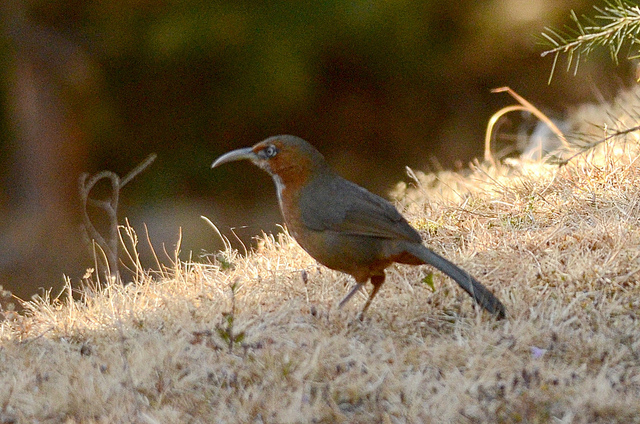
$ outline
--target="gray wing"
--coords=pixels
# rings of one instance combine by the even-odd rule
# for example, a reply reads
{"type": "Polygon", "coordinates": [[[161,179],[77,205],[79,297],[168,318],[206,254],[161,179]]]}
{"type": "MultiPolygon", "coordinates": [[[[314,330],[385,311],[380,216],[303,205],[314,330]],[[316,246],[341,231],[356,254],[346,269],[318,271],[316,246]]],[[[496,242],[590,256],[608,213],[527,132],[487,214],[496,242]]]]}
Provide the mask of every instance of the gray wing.
{"type": "Polygon", "coordinates": [[[391,203],[359,186],[336,175],[329,174],[318,178],[304,189],[300,198],[302,222],[306,227],[318,231],[335,231],[347,234],[369,236],[385,238],[398,238],[421,243],[421,237],[407,222],[391,203]]]}

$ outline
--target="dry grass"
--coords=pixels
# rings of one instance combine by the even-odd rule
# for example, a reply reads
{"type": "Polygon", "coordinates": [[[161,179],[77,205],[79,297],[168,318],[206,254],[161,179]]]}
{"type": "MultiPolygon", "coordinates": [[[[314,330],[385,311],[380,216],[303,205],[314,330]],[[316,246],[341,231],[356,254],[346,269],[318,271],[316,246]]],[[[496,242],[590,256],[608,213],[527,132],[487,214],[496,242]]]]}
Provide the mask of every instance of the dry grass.
{"type": "Polygon", "coordinates": [[[387,281],[362,324],[355,319],[366,295],[359,295],[342,311],[335,307],[352,282],[345,276],[318,265],[286,235],[262,237],[258,250],[245,258],[228,250],[210,264],[186,263],[157,275],[140,274],[137,281],[124,287],[84,288],[81,300],[71,301],[68,290],[57,298],[30,302],[28,316],[3,320],[0,329],[0,423],[117,422],[163,423],[260,422],[511,422],[544,423],[640,422],[640,327],[637,316],[640,303],[640,170],[637,144],[606,145],[589,155],[576,158],[566,167],[514,162],[494,168],[478,165],[465,177],[458,174],[418,175],[415,189],[398,186],[399,205],[432,247],[477,276],[505,302],[510,317],[500,323],[474,307],[469,297],[441,273],[433,276],[435,290],[421,281],[432,271],[427,267],[396,266],[389,269],[387,281]]]}

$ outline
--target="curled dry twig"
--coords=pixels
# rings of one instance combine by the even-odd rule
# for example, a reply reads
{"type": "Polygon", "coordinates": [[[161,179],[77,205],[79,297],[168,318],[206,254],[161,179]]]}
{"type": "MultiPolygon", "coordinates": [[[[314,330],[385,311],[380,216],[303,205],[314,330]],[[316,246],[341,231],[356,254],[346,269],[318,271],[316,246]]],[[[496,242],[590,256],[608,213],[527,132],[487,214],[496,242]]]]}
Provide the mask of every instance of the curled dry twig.
{"type": "Polygon", "coordinates": [[[507,113],[519,110],[528,111],[546,124],[562,143],[566,148],[568,145],[566,138],[562,132],[553,121],[532,104],[509,87],[502,87],[491,90],[492,93],[507,92],[521,104],[517,105],[508,106],[498,111],[490,118],[485,135],[485,140],[484,159],[491,163],[496,163],[495,162],[491,153],[491,140],[494,126],[500,117],[507,113]]]}
{"type": "Polygon", "coordinates": [[[110,275],[120,280],[118,268],[118,242],[119,238],[118,231],[117,211],[118,207],[120,190],[137,175],[144,170],[156,159],[157,155],[153,153],[121,179],[118,175],[110,171],[102,171],[92,176],[87,173],[81,174],[79,178],[79,189],[82,205],[83,224],[88,237],[101,249],[106,259],[107,271],[107,275],[110,275]],[[107,233],[103,236],[94,226],[88,213],[88,205],[102,210],[106,213],[108,221],[108,226],[107,233]],[[111,182],[110,197],[106,200],[95,199],[90,197],[91,191],[100,180],[107,179],[111,182]]]}

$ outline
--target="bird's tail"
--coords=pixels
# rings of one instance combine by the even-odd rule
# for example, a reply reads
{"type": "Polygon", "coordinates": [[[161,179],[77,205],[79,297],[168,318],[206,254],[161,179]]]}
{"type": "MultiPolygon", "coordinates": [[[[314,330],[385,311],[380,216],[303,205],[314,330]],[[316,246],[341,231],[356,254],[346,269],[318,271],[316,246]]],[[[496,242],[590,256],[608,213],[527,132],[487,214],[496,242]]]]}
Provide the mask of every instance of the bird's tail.
{"type": "Polygon", "coordinates": [[[500,319],[504,318],[506,314],[505,308],[498,298],[494,295],[483,285],[468,273],[445,258],[432,251],[423,245],[414,243],[407,247],[407,252],[418,258],[428,264],[433,266],[453,279],[482,307],[500,319]]]}

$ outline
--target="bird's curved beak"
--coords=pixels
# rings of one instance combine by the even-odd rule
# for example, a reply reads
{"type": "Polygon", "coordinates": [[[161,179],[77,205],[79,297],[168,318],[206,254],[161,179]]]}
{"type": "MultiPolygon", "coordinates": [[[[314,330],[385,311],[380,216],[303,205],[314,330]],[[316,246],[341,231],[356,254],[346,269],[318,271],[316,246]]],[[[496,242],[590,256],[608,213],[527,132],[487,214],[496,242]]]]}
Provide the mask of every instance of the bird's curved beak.
{"type": "Polygon", "coordinates": [[[211,168],[214,168],[222,164],[234,161],[243,160],[251,160],[253,161],[257,159],[256,155],[253,151],[251,147],[234,150],[222,155],[212,163],[211,168]]]}

